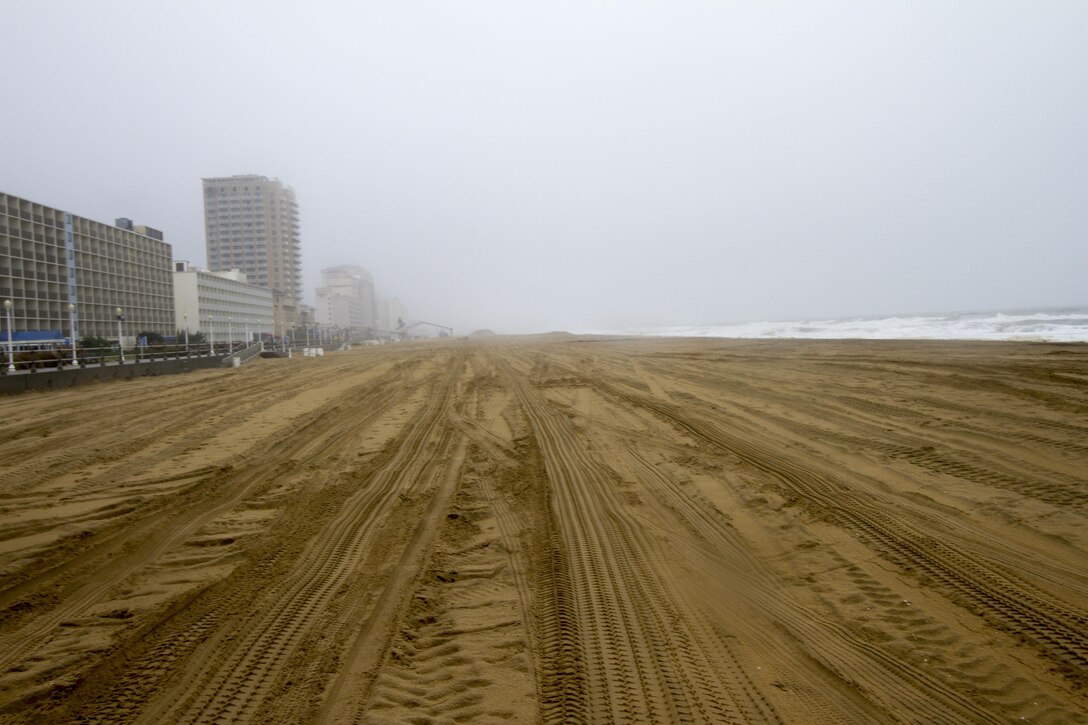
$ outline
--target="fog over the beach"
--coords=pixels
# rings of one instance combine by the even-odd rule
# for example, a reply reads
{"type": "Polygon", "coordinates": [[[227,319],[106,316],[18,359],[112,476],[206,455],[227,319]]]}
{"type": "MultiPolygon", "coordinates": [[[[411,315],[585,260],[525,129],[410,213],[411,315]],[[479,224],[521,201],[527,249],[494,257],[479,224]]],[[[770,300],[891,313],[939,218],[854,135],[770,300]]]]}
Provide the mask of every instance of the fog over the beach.
{"type": "Polygon", "coordinates": [[[522,332],[1088,304],[1088,3],[1080,2],[533,2],[17,2],[3,6],[4,99],[0,120],[0,190],[105,222],[123,216],[163,230],[177,258],[205,264],[201,177],[254,173],[279,178],[296,190],[301,213],[305,300],[312,305],[321,267],[354,263],[372,271],[380,293],[402,299],[414,317],[456,327],[522,332]]]}

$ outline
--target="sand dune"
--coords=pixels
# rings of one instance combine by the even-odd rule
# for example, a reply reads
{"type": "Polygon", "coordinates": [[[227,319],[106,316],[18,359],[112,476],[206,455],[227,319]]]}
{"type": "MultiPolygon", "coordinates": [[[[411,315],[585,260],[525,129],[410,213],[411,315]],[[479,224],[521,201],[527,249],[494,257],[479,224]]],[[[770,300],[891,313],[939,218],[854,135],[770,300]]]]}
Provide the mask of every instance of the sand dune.
{"type": "Polygon", "coordinates": [[[561,336],[397,345],[72,390],[0,400],[0,721],[5,722],[800,722],[1074,722],[1088,713],[1088,346],[1015,343],[836,342],[601,339],[561,336]]]}

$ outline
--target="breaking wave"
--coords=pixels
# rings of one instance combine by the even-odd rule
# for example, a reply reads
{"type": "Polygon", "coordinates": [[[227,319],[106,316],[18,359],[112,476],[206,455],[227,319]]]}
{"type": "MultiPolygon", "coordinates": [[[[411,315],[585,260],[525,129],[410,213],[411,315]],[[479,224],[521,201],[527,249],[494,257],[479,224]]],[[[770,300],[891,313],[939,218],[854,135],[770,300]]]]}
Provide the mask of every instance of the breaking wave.
{"type": "Polygon", "coordinates": [[[1057,310],[1036,310],[1019,312],[981,313],[966,313],[946,315],[873,317],[793,321],[774,321],[731,324],[641,328],[607,331],[606,334],[740,338],[858,339],[920,339],[1088,342],[1088,309],[1068,308],[1057,310]]]}

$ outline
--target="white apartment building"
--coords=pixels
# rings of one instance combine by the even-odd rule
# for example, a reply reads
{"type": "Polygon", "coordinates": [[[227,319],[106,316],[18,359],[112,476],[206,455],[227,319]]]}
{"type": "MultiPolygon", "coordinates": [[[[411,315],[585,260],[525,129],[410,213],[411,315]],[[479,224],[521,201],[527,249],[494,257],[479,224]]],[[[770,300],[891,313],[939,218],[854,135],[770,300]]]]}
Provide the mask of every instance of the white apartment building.
{"type": "Polygon", "coordinates": [[[316,290],[315,322],[322,325],[332,325],[345,329],[350,328],[360,330],[377,327],[377,321],[373,280],[369,272],[360,267],[349,264],[322,269],[323,286],[316,290]]]}
{"type": "Polygon", "coordinates": [[[56,330],[69,337],[74,326],[76,339],[92,336],[114,339],[118,338],[117,307],[122,309],[122,336],[129,345],[139,331],[174,335],[172,249],[158,230],[132,224],[128,219],[118,219],[115,225],[90,220],[55,208],[0,192],[0,300],[12,300],[13,331],[56,330]]]}
{"type": "Polygon", "coordinates": [[[402,322],[406,321],[406,312],[404,307],[398,298],[384,299],[381,305],[381,313],[379,316],[378,326],[382,329],[390,331],[394,331],[400,327],[402,322]]]}
{"type": "Polygon", "coordinates": [[[315,322],[322,326],[334,326],[344,329],[364,329],[365,325],[361,307],[358,301],[345,296],[329,294],[325,288],[319,288],[316,295],[315,322]]]}
{"type": "Polygon", "coordinates": [[[188,262],[177,261],[173,275],[175,317],[177,330],[201,331],[209,341],[215,344],[247,340],[258,340],[263,335],[275,335],[273,293],[271,289],[249,283],[245,274],[239,270],[213,272],[189,266],[188,262]]]}

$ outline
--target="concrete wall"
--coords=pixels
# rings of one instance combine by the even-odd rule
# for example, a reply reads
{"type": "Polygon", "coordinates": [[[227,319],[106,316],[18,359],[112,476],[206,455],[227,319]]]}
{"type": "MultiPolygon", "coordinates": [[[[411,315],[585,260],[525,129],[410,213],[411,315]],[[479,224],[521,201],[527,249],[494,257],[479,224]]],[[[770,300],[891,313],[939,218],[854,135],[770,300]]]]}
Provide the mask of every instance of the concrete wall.
{"type": "Polygon", "coordinates": [[[0,394],[15,394],[35,390],[62,389],[82,385],[155,375],[176,374],[198,369],[219,368],[223,365],[221,357],[197,357],[127,364],[122,366],[110,365],[102,367],[70,368],[59,370],[41,370],[31,373],[22,373],[0,376],[0,394]]]}

